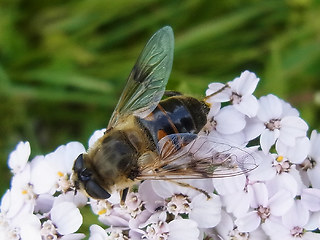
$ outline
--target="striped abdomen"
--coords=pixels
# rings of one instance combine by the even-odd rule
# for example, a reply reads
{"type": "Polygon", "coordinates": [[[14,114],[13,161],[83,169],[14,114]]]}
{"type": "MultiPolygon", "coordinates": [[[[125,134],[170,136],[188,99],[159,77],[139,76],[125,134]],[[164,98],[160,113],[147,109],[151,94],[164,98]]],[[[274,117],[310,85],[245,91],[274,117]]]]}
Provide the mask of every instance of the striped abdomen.
{"type": "Polygon", "coordinates": [[[174,96],[160,102],[153,112],[143,119],[137,119],[156,145],[160,139],[167,135],[179,133],[198,133],[206,123],[207,119],[206,117],[209,110],[207,106],[202,102],[196,99],[191,97],[181,96],[174,96]]]}

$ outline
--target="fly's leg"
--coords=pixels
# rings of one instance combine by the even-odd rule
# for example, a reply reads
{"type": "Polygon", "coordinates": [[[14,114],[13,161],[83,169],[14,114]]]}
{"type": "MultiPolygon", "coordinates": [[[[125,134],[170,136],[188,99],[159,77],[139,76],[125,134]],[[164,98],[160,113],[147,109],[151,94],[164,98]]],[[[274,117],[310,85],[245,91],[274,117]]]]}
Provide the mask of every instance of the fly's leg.
{"type": "Polygon", "coordinates": [[[177,181],[173,180],[166,180],[173,183],[179,186],[187,188],[190,188],[199,192],[203,194],[207,197],[207,200],[211,199],[210,195],[209,194],[209,193],[204,190],[193,186],[187,183],[177,181]]]}

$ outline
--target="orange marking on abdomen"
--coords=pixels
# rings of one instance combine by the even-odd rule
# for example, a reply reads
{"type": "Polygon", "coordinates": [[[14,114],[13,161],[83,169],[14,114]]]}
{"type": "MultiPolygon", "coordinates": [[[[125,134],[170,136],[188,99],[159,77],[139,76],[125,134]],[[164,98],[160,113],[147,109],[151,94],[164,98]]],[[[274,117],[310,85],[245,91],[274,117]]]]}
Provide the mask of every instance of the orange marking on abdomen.
{"type": "Polygon", "coordinates": [[[158,141],[164,137],[168,135],[163,129],[159,129],[161,130],[158,130],[157,135],[158,141]]]}

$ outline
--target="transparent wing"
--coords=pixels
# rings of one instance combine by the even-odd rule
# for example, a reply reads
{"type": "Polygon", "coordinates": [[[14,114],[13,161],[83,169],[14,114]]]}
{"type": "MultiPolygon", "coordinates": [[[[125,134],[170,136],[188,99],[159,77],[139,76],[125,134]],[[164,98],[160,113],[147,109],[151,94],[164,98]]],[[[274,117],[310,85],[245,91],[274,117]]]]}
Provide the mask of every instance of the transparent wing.
{"type": "MultiPolygon", "coordinates": [[[[163,180],[170,179],[187,179],[210,178],[217,178],[228,177],[246,173],[254,169],[258,166],[258,156],[254,151],[255,149],[233,146],[229,143],[223,140],[207,136],[198,136],[184,147],[171,150],[172,155],[167,153],[171,152],[168,148],[169,144],[165,143],[162,149],[165,153],[160,152],[159,158],[155,159],[151,165],[142,166],[141,171],[141,175],[137,178],[142,179],[159,179],[163,180]]],[[[167,141],[171,141],[171,136],[167,141]]]]}
{"type": "Polygon", "coordinates": [[[121,115],[129,114],[133,114],[142,118],[146,116],[153,111],[163,96],[172,68],[174,44],[174,35],[171,27],[167,26],[157,31],[148,42],[142,51],[129,76],[125,87],[117,105],[113,113],[110,121],[108,127],[113,126],[121,115]]]}

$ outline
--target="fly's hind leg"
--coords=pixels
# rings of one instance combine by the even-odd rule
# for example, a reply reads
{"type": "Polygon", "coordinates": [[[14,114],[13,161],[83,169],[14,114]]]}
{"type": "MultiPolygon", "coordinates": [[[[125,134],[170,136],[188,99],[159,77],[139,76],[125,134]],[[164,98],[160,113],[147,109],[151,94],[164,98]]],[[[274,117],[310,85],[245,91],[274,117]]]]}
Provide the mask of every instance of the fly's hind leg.
{"type": "Polygon", "coordinates": [[[164,93],[164,96],[168,97],[179,96],[183,95],[183,94],[177,91],[166,90],[164,93]]]}
{"type": "Polygon", "coordinates": [[[204,190],[193,186],[187,183],[177,181],[173,180],[166,180],[173,183],[179,186],[187,188],[190,188],[199,192],[203,194],[207,197],[207,200],[211,199],[210,195],[209,194],[209,193],[204,190]]]}

